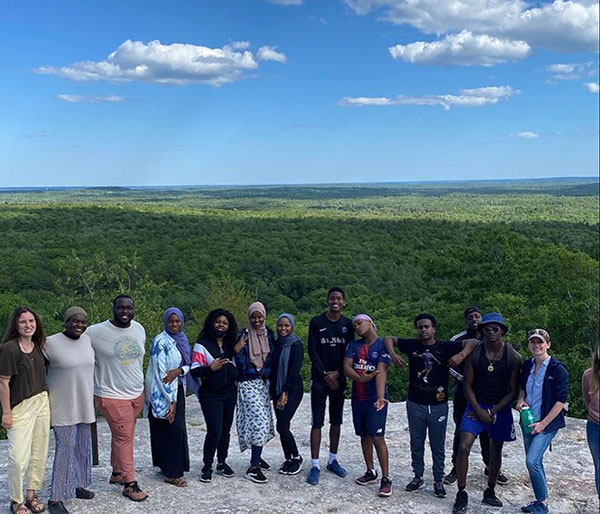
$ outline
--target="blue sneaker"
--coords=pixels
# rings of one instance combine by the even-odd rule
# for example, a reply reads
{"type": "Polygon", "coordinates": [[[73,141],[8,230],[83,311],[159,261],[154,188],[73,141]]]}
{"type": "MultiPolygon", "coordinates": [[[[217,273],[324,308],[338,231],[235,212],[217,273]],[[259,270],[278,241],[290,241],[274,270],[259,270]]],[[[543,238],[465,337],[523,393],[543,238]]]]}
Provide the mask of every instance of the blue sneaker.
{"type": "Polygon", "coordinates": [[[312,467],[308,475],[306,482],[311,485],[317,485],[319,481],[320,469],[317,467],[312,467]]]}
{"type": "Polygon", "coordinates": [[[534,508],[534,509],[531,514],[547,514],[549,511],[548,507],[542,502],[538,501],[534,508]]]}
{"type": "Polygon", "coordinates": [[[538,502],[539,501],[535,500],[526,505],[521,506],[521,511],[527,513],[532,513],[536,507],[538,502]]]}
{"type": "Polygon", "coordinates": [[[332,472],[337,475],[337,476],[342,478],[346,476],[347,475],[347,471],[338,463],[337,459],[332,462],[327,464],[327,465],[326,469],[332,472]]]}

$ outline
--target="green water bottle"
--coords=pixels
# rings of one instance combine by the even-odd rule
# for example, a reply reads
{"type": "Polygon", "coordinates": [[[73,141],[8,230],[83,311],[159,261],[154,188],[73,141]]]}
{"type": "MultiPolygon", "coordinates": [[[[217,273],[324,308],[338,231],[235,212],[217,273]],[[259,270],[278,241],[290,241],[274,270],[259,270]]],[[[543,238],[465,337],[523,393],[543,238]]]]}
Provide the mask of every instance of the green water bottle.
{"type": "Polygon", "coordinates": [[[532,428],[530,425],[536,422],[534,414],[532,410],[528,407],[522,407],[520,416],[522,425],[525,433],[529,434],[532,432],[532,428]]]}

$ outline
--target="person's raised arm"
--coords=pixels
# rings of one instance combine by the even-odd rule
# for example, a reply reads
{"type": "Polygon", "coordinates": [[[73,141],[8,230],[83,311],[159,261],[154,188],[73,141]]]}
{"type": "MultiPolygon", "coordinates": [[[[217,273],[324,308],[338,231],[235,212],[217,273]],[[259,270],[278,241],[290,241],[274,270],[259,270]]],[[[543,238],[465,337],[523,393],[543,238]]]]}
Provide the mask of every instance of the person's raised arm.
{"type": "Polygon", "coordinates": [[[477,339],[468,339],[463,341],[462,342],[462,347],[461,351],[457,353],[450,358],[448,362],[448,366],[453,368],[457,368],[473,351],[479,342],[477,339]]]}
{"type": "Polygon", "coordinates": [[[398,346],[398,337],[394,336],[385,336],[383,339],[384,343],[384,347],[389,354],[395,367],[404,367],[406,364],[400,355],[395,352],[394,346],[398,346]]]}

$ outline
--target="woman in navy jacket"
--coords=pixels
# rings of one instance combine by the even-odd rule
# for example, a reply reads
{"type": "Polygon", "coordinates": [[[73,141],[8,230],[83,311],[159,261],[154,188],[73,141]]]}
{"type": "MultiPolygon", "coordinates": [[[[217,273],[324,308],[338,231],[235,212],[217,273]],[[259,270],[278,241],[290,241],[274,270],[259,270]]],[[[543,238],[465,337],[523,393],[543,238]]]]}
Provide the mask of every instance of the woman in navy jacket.
{"type": "Polygon", "coordinates": [[[520,391],[517,403],[517,408],[520,412],[524,407],[529,407],[533,413],[535,422],[530,425],[532,431],[528,434],[522,426],[527,466],[536,500],[522,507],[522,511],[536,514],[548,512],[548,500],[547,483],[543,463],[543,458],[546,451],[559,429],[565,427],[565,415],[564,408],[567,401],[569,389],[568,373],[564,364],[548,354],[551,343],[549,335],[544,329],[536,329],[529,332],[528,337],[528,345],[533,358],[524,362],[521,373],[521,382],[520,391]]]}

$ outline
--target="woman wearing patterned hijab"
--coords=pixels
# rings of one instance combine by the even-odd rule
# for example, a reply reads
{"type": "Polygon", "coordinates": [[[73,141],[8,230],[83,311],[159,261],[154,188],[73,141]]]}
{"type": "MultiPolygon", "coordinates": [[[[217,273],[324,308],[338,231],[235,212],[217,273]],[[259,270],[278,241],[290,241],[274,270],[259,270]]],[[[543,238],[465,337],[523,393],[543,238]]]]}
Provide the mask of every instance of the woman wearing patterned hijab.
{"type": "Polygon", "coordinates": [[[266,311],[264,305],[259,302],[254,302],[248,309],[249,324],[248,328],[242,331],[234,348],[234,361],[238,369],[238,388],[236,422],[239,443],[241,451],[251,448],[251,463],[244,477],[256,483],[266,483],[267,479],[262,472],[271,468],[261,457],[263,446],[275,436],[270,400],[269,387],[270,365],[270,353],[273,347],[274,338],[273,333],[265,324],[266,311]]]}
{"type": "Polygon", "coordinates": [[[185,416],[185,379],[189,383],[188,387],[193,390],[198,390],[189,376],[191,357],[190,345],[187,337],[183,331],[184,319],[182,312],[176,307],[167,308],[163,318],[164,331],[157,335],[151,344],[149,362],[146,378],[146,395],[145,412],[148,416],[150,431],[153,465],[160,468],[165,477],[165,482],[180,487],[187,487],[187,483],[183,478],[184,472],[189,471],[189,456],[185,416]]]}

